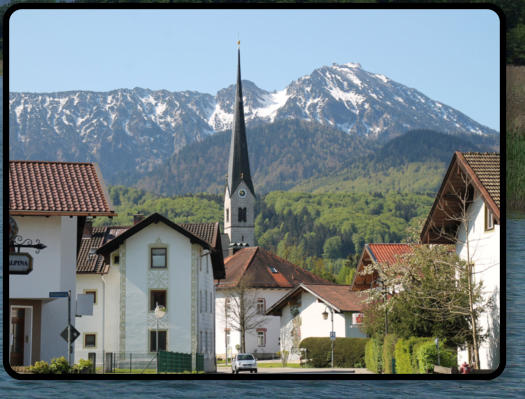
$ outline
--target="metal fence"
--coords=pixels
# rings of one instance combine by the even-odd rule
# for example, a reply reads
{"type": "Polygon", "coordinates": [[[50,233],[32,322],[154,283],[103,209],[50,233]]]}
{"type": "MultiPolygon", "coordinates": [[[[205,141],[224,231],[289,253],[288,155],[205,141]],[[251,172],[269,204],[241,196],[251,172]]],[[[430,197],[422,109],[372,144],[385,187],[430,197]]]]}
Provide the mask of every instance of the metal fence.
{"type": "MultiPolygon", "coordinates": [[[[147,374],[173,372],[192,372],[192,355],[190,354],[160,351],[158,355],[154,353],[124,352],[89,352],[77,354],[77,363],[80,358],[90,360],[93,365],[92,373],[113,374],[147,374]]],[[[200,372],[204,371],[204,356],[198,353],[196,357],[196,371],[200,372]]]]}

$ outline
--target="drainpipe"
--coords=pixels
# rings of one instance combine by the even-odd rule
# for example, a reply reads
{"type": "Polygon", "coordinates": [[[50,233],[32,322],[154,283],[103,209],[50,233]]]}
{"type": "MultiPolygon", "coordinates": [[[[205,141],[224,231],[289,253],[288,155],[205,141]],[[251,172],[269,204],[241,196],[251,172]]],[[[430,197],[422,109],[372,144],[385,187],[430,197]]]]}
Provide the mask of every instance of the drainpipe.
{"type": "MultiPolygon", "coordinates": [[[[105,361],[105,304],[106,306],[105,295],[106,283],[104,277],[104,275],[101,275],[101,279],[103,284],[102,313],[102,373],[104,373],[105,361]]],[[[96,369],[96,364],[95,367],[96,369]]]]}

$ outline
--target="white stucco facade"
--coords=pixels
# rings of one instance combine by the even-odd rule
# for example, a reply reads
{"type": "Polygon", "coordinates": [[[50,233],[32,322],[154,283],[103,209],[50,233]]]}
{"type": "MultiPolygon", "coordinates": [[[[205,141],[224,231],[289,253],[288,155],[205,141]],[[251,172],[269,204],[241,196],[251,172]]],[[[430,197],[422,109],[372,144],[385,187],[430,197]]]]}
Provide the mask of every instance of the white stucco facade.
{"type": "MultiPolygon", "coordinates": [[[[63,356],[68,359],[67,342],[60,337],[60,333],[66,328],[68,320],[67,309],[67,298],[50,298],[48,293],[56,291],[71,291],[72,304],[71,309],[71,323],[75,325],[75,307],[76,291],[75,276],[76,272],[77,222],[77,216],[14,216],[19,228],[18,234],[25,239],[31,239],[33,243],[38,239],[47,247],[38,253],[33,249],[22,249],[21,252],[29,253],[33,258],[33,271],[26,275],[9,275],[9,287],[10,311],[12,315],[17,309],[25,313],[24,342],[24,365],[29,365],[38,360],[44,360],[48,362],[53,358],[63,356]]],[[[10,327],[10,353],[13,343],[13,329],[10,327]]]]}
{"type": "Polygon", "coordinates": [[[285,350],[289,352],[289,360],[295,361],[299,360],[300,355],[299,344],[303,339],[310,337],[330,337],[330,331],[332,331],[332,313],[333,315],[333,330],[338,338],[348,337],[355,338],[363,338],[367,336],[360,331],[358,324],[353,324],[352,317],[352,313],[360,313],[358,312],[337,312],[331,307],[327,305],[309,292],[301,291],[300,299],[291,304],[287,304],[282,308],[280,320],[281,351],[285,350]],[[327,319],[323,319],[323,311],[328,313],[327,319]]]}
{"type": "Polygon", "coordinates": [[[191,242],[189,237],[163,223],[159,222],[150,224],[127,238],[110,255],[111,264],[108,274],[103,276],[78,274],[77,285],[79,291],[97,289],[98,299],[92,316],[84,316],[78,319],[78,328],[80,332],[97,333],[97,347],[85,348],[80,339],[75,348],[80,357],[87,358],[87,352],[97,352],[97,363],[102,364],[102,352],[115,352],[119,360],[129,359],[129,353],[134,358],[147,360],[155,357],[155,351],[151,351],[151,332],[155,333],[157,326],[157,320],[152,309],[156,305],[151,303],[151,291],[166,291],[166,315],[158,321],[158,330],[166,332],[166,351],[191,354],[202,353],[204,357],[204,371],[215,371],[215,353],[214,296],[213,271],[209,251],[202,246],[191,242]],[[166,248],[166,268],[151,268],[151,248],[166,248]],[[116,254],[119,259],[118,265],[114,263],[116,254]],[[105,337],[102,343],[103,328],[105,337]],[[106,282],[104,290],[103,278],[106,282]],[[103,324],[101,317],[105,315],[103,324]]]}
{"type": "MultiPolygon", "coordinates": [[[[261,314],[260,319],[263,321],[254,329],[247,331],[245,338],[246,340],[246,352],[259,354],[259,358],[265,358],[276,357],[277,353],[280,349],[280,316],[268,316],[261,314]],[[262,343],[258,338],[258,333],[262,333],[265,337],[262,343]]],[[[218,356],[224,357],[228,346],[228,356],[238,353],[237,347],[240,347],[241,341],[241,333],[233,328],[231,318],[225,316],[225,298],[233,293],[222,288],[216,292],[215,311],[216,315],[216,341],[215,345],[218,356]],[[226,330],[229,330],[229,343],[227,346],[226,335],[226,330]]],[[[251,303],[258,299],[263,299],[265,306],[264,312],[268,309],[287,293],[290,289],[257,289],[248,289],[251,303]]],[[[230,302],[230,306],[233,306],[233,302],[230,302]]]]}
{"type": "MultiPolygon", "coordinates": [[[[493,302],[493,306],[484,310],[479,319],[479,327],[481,327],[481,333],[488,333],[488,337],[480,346],[479,352],[481,369],[496,369],[499,365],[500,359],[499,355],[500,351],[500,225],[494,223],[493,229],[487,229],[485,220],[487,208],[482,196],[476,191],[473,203],[468,210],[468,236],[466,232],[465,223],[458,228],[458,241],[455,248],[460,258],[466,260],[469,256],[474,265],[474,281],[477,283],[481,281],[483,285],[483,297],[487,300],[491,298],[493,302]]],[[[458,350],[458,364],[468,361],[468,350],[458,350]]]]}

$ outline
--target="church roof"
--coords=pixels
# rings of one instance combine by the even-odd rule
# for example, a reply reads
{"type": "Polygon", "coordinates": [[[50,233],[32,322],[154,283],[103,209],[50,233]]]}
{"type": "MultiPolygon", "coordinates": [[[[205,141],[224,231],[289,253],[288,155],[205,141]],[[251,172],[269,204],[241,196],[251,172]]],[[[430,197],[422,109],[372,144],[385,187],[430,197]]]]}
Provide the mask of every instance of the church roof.
{"type": "Polygon", "coordinates": [[[330,284],[330,282],[317,276],[310,272],[303,269],[265,249],[258,247],[247,247],[238,251],[233,255],[225,259],[224,264],[225,266],[226,278],[220,281],[216,288],[220,289],[237,287],[241,282],[246,283],[248,287],[255,288],[293,288],[301,283],[314,284],[330,284]]]}
{"type": "Polygon", "coordinates": [[[236,91],[234,110],[234,117],[232,130],[230,150],[228,166],[228,187],[230,196],[235,190],[243,180],[253,195],[255,194],[250,172],[244,115],[241,78],[240,57],[240,48],[238,51],[238,67],[236,91]]]}

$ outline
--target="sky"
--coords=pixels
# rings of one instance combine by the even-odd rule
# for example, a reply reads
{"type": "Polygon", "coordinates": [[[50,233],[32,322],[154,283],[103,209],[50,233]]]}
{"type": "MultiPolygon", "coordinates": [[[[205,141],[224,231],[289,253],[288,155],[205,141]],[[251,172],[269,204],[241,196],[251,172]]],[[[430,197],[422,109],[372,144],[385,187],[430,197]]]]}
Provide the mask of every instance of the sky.
{"type": "Polygon", "coordinates": [[[500,68],[499,17],[491,10],[319,10],[280,9],[248,10],[175,10],[80,10],[55,9],[51,10],[18,10],[9,19],[9,90],[13,92],[50,92],[74,90],[108,91],[116,89],[137,87],[174,91],[191,90],[213,94],[235,82],[236,72],[237,40],[241,41],[242,76],[267,91],[281,90],[293,81],[324,65],[358,62],[366,71],[382,74],[400,83],[418,90],[433,99],[453,107],[482,124],[499,131],[500,111],[499,80],[500,68]]]}

